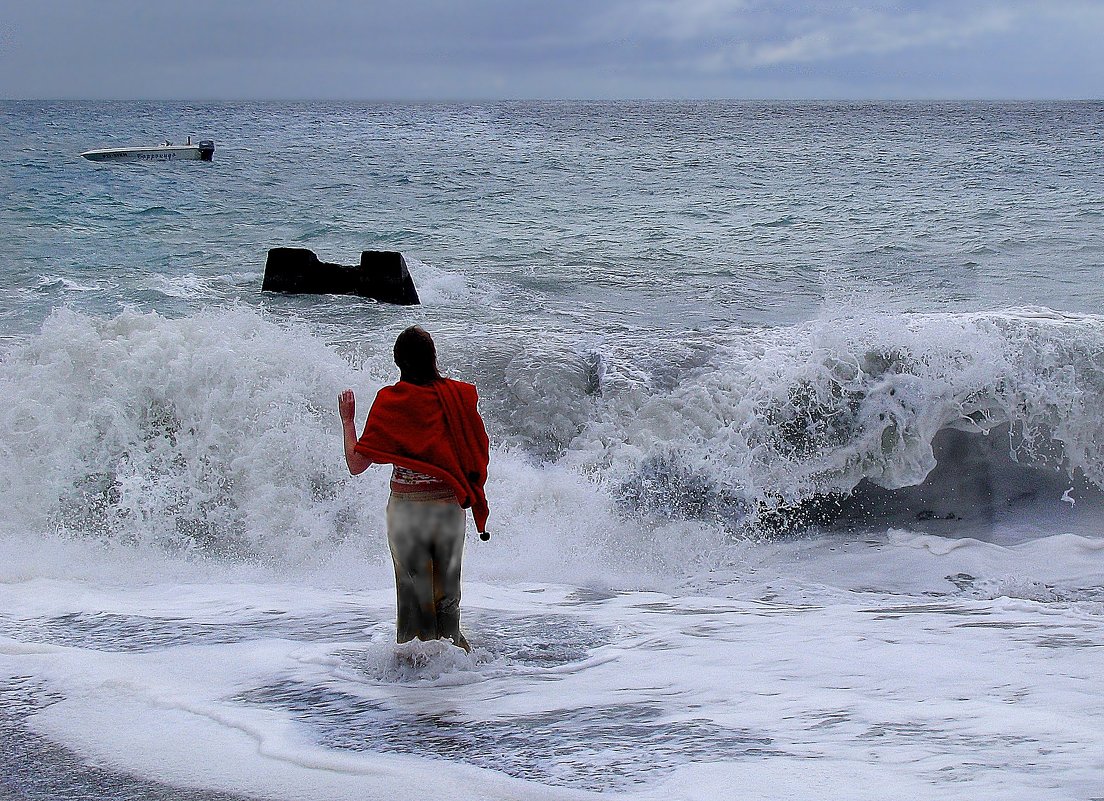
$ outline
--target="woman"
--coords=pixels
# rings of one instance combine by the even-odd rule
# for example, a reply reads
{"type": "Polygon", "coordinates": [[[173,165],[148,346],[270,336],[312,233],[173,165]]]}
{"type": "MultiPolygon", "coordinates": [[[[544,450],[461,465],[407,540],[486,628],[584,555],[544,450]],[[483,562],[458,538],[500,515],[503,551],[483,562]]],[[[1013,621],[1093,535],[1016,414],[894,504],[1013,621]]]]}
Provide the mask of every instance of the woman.
{"type": "Polygon", "coordinates": [[[483,488],[487,475],[489,443],[477,406],[478,397],[474,386],[440,376],[434,342],[426,331],[416,326],[404,330],[395,341],[394,357],[401,374],[399,382],[378,392],[360,438],[356,437],[354,391],[345,389],[339,397],[339,410],[343,427],[345,456],[351,475],[358,475],[374,463],[392,463],[391,494],[387,508],[388,540],[395,568],[397,599],[397,641],[448,639],[465,650],[471,649],[460,629],[460,580],[465,528],[465,508],[470,507],[482,540],[486,538],[487,504],[483,488]]]}

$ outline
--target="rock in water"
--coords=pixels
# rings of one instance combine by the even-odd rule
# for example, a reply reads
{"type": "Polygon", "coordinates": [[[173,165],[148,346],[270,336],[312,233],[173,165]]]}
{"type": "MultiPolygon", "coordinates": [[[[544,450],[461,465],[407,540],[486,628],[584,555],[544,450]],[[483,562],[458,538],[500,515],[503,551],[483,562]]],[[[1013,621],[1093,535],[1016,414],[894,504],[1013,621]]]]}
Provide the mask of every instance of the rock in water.
{"type": "Polygon", "coordinates": [[[391,251],[362,251],[359,270],[362,275],[369,276],[368,280],[379,294],[370,295],[380,301],[403,305],[420,305],[420,299],[402,253],[391,251]]]}
{"type": "Polygon", "coordinates": [[[415,305],[421,302],[402,253],[390,251],[362,251],[359,267],[321,262],[313,251],[303,248],[281,248],[269,249],[261,291],[303,294],[353,294],[399,305],[415,305]]]}

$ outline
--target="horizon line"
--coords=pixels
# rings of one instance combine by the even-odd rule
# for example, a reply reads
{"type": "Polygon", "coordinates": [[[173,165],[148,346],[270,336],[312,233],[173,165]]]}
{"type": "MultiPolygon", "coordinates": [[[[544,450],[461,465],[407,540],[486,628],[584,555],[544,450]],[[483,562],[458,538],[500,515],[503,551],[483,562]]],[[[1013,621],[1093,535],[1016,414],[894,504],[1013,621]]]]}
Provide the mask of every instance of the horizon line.
{"type": "Polygon", "coordinates": [[[378,97],[290,97],[268,96],[246,97],[116,97],[53,96],[49,97],[0,97],[0,102],[56,102],[121,103],[125,102],[196,103],[297,103],[328,102],[398,104],[481,104],[504,103],[715,103],[729,102],[738,103],[986,103],[1103,102],[1104,97],[1051,96],[1020,97],[1012,96],[945,97],[937,96],[893,97],[667,97],[658,96],[585,98],[581,97],[539,98],[535,97],[510,97],[496,98],[486,97],[394,98],[378,97]]]}

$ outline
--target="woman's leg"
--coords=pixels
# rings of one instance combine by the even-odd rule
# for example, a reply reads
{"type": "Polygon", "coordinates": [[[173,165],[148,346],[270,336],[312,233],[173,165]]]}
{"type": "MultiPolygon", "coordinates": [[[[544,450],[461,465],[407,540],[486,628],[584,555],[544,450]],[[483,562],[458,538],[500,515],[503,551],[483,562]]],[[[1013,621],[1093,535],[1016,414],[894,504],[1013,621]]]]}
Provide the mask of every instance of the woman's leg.
{"type": "Polygon", "coordinates": [[[438,638],[437,615],[434,601],[432,540],[433,518],[427,514],[427,503],[401,500],[392,496],[387,507],[388,541],[395,569],[397,602],[397,642],[402,643],[415,639],[433,640],[438,638]]]}
{"type": "Polygon", "coordinates": [[[438,503],[437,523],[434,527],[433,556],[433,591],[438,637],[447,638],[466,651],[470,651],[470,647],[460,628],[461,572],[466,521],[465,510],[456,503],[438,503]]]}

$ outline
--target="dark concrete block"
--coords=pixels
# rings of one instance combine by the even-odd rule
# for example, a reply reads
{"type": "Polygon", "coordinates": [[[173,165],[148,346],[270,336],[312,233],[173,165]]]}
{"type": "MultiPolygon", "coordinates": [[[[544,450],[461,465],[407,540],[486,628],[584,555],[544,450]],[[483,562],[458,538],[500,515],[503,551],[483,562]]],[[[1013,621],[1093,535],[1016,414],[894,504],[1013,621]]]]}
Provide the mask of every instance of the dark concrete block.
{"type": "Polygon", "coordinates": [[[262,287],[262,291],[302,294],[352,294],[398,305],[415,305],[420,303],[417,291],[401,253],[390,251],[363,251],[359,266],[348,266],[321,262],[313,251],[303,248],[274,248],[269,250],[262,287]]]}

